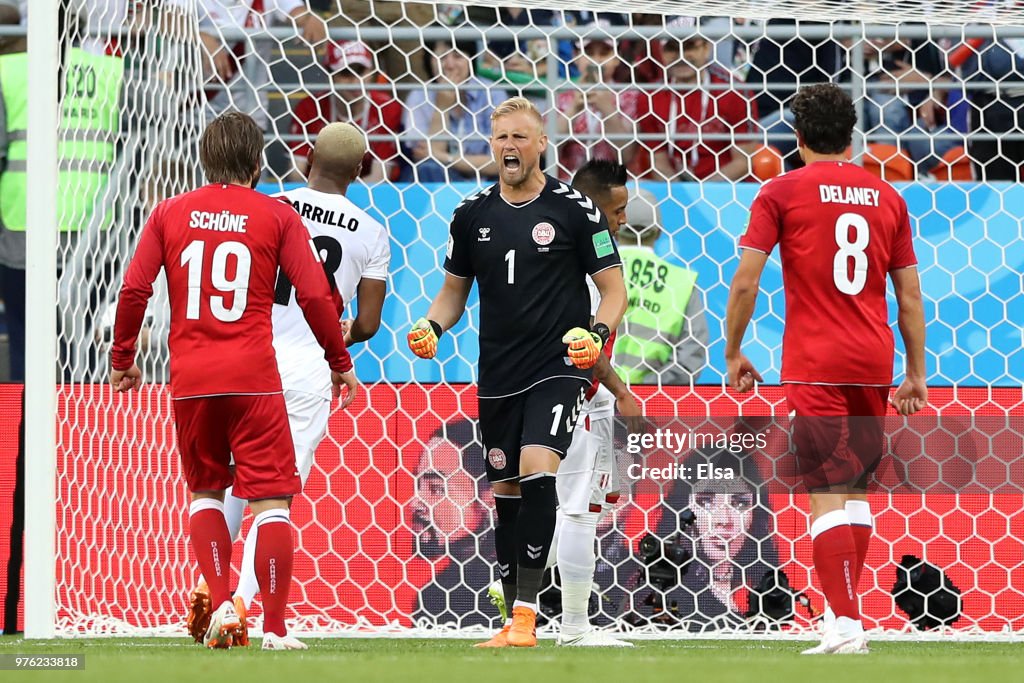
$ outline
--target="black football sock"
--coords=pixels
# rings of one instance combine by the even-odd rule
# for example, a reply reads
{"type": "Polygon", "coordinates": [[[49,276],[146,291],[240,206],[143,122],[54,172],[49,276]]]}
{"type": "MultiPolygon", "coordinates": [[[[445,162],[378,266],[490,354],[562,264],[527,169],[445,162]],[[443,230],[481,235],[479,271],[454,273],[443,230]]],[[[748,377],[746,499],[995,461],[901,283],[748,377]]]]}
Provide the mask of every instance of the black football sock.
{"type": "Polygon", "coordinates": [[[495,494],[495,503],[497,515],[497,520],[494,536],[499,575],[503,588],[504,598],[510,611],[517,597],[517,576],[516,529],[521,507],[521,496],[511,496],[499,494],[495,494]]]}
{"type": "Polygon", "coordinates": [[[521,480],[520,484],[522,503],[519,513],[517,542],[518,546],[518,580],[517,601],[535,606],[542,581],[548,553],[553,539],[558,501],[557,496],[555,475],[551,473],[538,473],[521,480]]]}

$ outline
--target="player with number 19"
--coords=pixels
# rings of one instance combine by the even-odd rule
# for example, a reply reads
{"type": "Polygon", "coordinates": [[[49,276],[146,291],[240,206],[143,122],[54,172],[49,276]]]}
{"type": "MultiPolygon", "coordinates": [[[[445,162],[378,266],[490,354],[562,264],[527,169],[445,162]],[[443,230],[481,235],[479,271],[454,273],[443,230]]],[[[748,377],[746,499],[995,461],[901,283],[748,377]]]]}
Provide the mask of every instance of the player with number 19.
{"type": "MultiPolygon", "coordinates": [[[[365,135],[352,124],[336,122],[325,126],[318,134],[309,158],[308,184],[275,196],[290,203],[306,225],[332,288],[339,294],[346,307],[354,300],[358,302],[358,315],[354,321],[343,321],[346,345],[370,339],[379,328],[387,281],[390,256],[389,236],[385,228],[345,196],[349,184],[358,179],[367,146],[365,135]]],[[[272,316],[274,343],[295,454],[295,465],[304,487],[312,466],[314,453],[326,434],[331,405],[331,371],[296,299],[294,287],[283,270],[277,276],[272,316]]],[[[243,624],[258,588],[254,562],[256,534],[250,531],[245,541],[238,585],[234,594],[236,611],[243,624]]],[[[211,604],[207,585],[201,580],[189,597],[189,614],[186,621],[190,634],[200,642],[207,628],[211,604]]],[[[229,491],[225,501],[225,515],[232,539],[240,532],[246,502],[229,491]]]]}
{"type": "Polygon", "coordinates": [[[231,539],[224,514],[224,491],[232,485],[237,496],[249,500],[256,517],[255,568],[265,608],[263,649],[295,649],[303,646],[288,635],[284,620],[291,580],[293,545],[289,508],[291,497],[301,489],[273,346],[271,311],[279,267],[294,284],[299,304],[328,363],[336,393],[343,383],[349,388],[343,407],[352,401],[358,386],[338,321],[340,301],[333,298],[309,234],[293,208],[252,189],[261,171],[263,135],[251,117],[231,112],[212,121],[199,141],[200,161],[211,184],[159,203],[146,223],[124,278],[117,308],[110,380],[115,392],[138,388],[142,376],[135,362],[137,338],[156,276],[165,271],[171,311],[170,326],[171,383],[178,449],[190,493],[190,540],[215,607],[203,642],[210,647],[231,647],[245,632],[230,596],[231,539]]]}
{"type": "Polygon", "coordinates": [[[595,363],[626,308],[626,295],[620,260],[601,209],[580,192],[543,173],[539,163],[547,144],[541,114],[529,100],[517,96],[497,106],[492,115],[491,149],[500,174],[498,183],[465,200],[456,210],[451,223],[443,285],[426,315],[409,330],[409,346],[418,357],[432,358],[437,351],[437,338],[461,319],[474,278],[480,294],[479,419],[489,481],[493,484],[497,517],[495,532],[496,556],[506,604],[512,606],[512,620],[485,647],[535,647],[536,599],[554,531],[557,501],[554,475],[569,446],[595,363]],[[602,298],[592,324],[586,275],[590,275],[602,298]]]}
{"type": "Polygon", "coordinates": [[[804,87],[792,101],[798,149],[806,166],[766,182],[753,202],[747,231],[738,242],[743,252],[731,286],[727,310],[726,359],[730,385],[739,392],[749,391],[761,376],[739,348],[754,310],[762,270],[772,249],[779,245],[786,301],[781,380],[785,388],[799,470],[810,493],[814,566],[831,610],[822,643],[805,654],[857,653],[867,651],[858,605],[857,585],[869,544],[873,523],[865,492],[868,477],[881,456],[883,441],[881,418],[886,414],[895,352],[886,299],[887,276],[892,280],[899,309],[898,323],[906,348],[906,376],[891,401],[901,415],[909,415],[924,407],[926,400],[923,308],[907,204],[892,186],[844,158],[856,123],[856,111],[850,96],[834,83],[804,87]]]}

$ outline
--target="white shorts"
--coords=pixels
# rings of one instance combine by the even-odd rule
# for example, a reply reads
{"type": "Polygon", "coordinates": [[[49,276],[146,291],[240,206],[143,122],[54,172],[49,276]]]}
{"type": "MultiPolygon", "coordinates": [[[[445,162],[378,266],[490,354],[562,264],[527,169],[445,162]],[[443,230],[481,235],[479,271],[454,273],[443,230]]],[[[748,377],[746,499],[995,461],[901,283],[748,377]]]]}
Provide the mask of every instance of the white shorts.
{"type": "Polygon", "coordinates": [[[295,453],[296,464],[301,480],[304,486],[311,469],[315,450],[326,435],[327,425],[331,410],[331,401],[320,395],[285,389],[284,395],[295,453]]]}
{"type": "Polygon", "coordinates": [[[619,491],[618,472],[615,464],[614,435],[614,420],[612,416],[589,419],[590,429],[586,429],[583,420],[578,424],[566,456],[559,467],[556,478],[556,484],[560,508],[563,514],[578,514],[608,510],[612,508],[618,497],[610,495],[619,491]]]}

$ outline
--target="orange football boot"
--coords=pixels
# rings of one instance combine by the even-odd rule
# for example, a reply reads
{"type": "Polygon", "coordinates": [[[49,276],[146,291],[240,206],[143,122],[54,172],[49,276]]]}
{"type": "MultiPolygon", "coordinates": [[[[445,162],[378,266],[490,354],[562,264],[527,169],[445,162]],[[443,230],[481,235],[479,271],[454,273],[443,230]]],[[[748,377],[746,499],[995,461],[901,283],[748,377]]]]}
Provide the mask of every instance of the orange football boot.
{"type": "Polygon", "coordinates": [[[241,596],[234,596],[233,599],[234,608],[239,620],[239,626],[234,630],[233,637],[233,646],[249,647],[250,643],[247,630],[247,611],[241,596]]]}
{"type": "Polygon", "coordinates": [[[508,636],[511,626],[510,624],[506,624],[498,633],[489,640],[484,642],[476,643],[473,647],[480,648],[486,648],[509,647],[508,636]]]}
{"type": "Polygon", "coordinates": [[[508,645],[514,647],[535,647],[537,644],[536,631],[536,614],[534,610],[523,606],[513,608],[513,620],[507,637],[508,645]]]}
{"type": "Polygon", "coordinates": [[[189,610],[186,620],[187,630],[197,643],[203,643],[209,626],[212,610],[208,585],[203,581],[194,588],[189,597],[189,610]]]}

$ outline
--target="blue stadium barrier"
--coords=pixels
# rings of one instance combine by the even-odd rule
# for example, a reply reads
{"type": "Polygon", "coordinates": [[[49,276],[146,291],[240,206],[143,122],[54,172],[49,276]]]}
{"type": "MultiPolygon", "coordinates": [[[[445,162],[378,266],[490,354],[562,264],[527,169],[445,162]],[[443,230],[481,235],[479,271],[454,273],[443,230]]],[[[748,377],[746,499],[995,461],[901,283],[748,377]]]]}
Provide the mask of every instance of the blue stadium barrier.
{"type": "MultiPolygon", "coordinates": [[[[1020,321],[1024,321],[1024,237],[1021,226],[1024,215],[1024,186],[1001,183],[906,183],[897,186],[909,205],[922,277],[928,333],[928,370],[934,385],[1015,386],[1024,378],[1024,348],[1020,321]]],[[[354,356],[362,381],[473,382],[477,348],[475,331],[477,299],[474,287],[469,313],[441,342],[438,363],[416,362],[406,348],[404,336],[410,322],[425,313],[441,282],[448,219],[457,204],[480,187],[469,182],[447,185],[351,186],[349,197],[385,223],[392,237],[392,293],[385,305],[382,332],[354,356]]],[[[705,384],[720,384],[724,369],[722,332],[729,283],[737,264],[736,242],[744,230],[757,184],[686,184],[643,183],[661,202],[663,234],[655,249],[661,254],[698,272],[697,284],[704,296],[711,336],[709,364],[698,380],[705,384]]],[[[762,278],[762,292],[754,318],[755,337],[748,334],[747,353],[769,382],[777,384],[784,304],[778,254],[774,254],[762,278]]],[[[279,192],[279,186],[266,184],[258,188],[266,192],[279,192]]]]}

